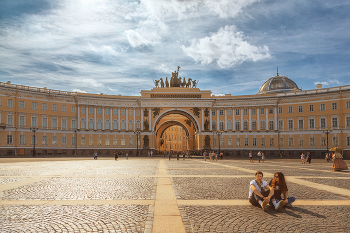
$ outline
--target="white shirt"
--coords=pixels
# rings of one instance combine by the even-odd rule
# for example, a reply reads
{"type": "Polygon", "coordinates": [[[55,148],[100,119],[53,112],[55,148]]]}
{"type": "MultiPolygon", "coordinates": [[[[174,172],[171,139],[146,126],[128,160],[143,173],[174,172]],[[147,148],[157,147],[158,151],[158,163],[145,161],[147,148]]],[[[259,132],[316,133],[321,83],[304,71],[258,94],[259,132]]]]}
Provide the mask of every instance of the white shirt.
{"type": "MultiPolygon", "coordinates": [[[[261,193],[261,190],[259,186],[255,180],[252,180],[250,183],[249,190],[249,194],[248,199],[250,198],[253,193],[253,191],[251,187],[252,183],[254,185],[257,190],[261,193]]],[[[261,187],[265,190],[267,185],[269,184],[265,181],[261,181],[261,187]]]]}

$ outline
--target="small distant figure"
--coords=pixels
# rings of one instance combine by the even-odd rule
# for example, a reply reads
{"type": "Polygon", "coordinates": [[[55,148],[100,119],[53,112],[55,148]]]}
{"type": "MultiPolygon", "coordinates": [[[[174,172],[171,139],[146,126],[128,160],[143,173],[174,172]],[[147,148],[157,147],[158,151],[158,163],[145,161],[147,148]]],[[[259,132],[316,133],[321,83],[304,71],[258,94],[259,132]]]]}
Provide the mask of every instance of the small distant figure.
{"type": "Polygon", "coordinates": [[[187,154],[183,153],[183,160],[185,160],[186,155],[187,154]]]}
{"type": "Polygon", "coordinates": [[[213,154],[211,150],[209,153],[209,158],[211,162],[212,160],[212,158],[213,154]]]}
{"type": "Polygon", "coordinates": [[[150,158],[150,151],[148,151],[148,158],[150,158]]]}
{"type": "Polygon", "coordinates": [[[310,164],[311,164],[311,156],[310,152],[307,152],[307,156],[306,161],[307,162],[310,164]]]}
{"type": "Polygon", "coordinates": [[[204,157],[205,162],[206,160],[207,152],[205,151],[204,151],[203,155],[204,157]]]}
{"type": "Polygon", "coordinates": [[[118,159],[118,152],[116,150],[114,154],[115,158],[115,161],[119,160],[118,159]]]}
{"type": "Polygon", "coordinates": [[[217,163],[218,153],[214,152],[215,156],[215,160],[217,163]]]}
{"type": "Polygon", "coordinates": [[[151,151],[150,153],[151,159],[153,156],[153,151],[151,151]]]}
{"type": "Polygon", "coordinates": [[[94,155],[94,159],[97,160],[97,152],[95,152],[94,155]]]}
{"type": "Polygon", "coordinates": [[[128,153],[126,153],[126,160],[128,160],[128,153]]]}
{"type": "Polygon", "coordinates": [[[179,156],[180,156],[178,152],[177,154],[177,160],[179,160],[179,156]]]}
{"type": "Polygon", "coordinates": [[[265,159],[265,155],[263,151],[262,153],[262,161],[263,163],[265,159]]]}
{"type": "Polygon", "coordinates": [[[302,164],[305,164],[305,154],[303,152],[301,155],[302,164]]]}
{"type": "Polygon", "coordinates": [[[253,161],[253,155],[251,150],[249,153],[249,157],[251,164],[253,161]]]}
{"type": "Polygon", "coordinates": [[[261,157],[261,153],[260,150],[257,154],[258,160],[260,164],[261,157]]]}
{"type": "Polygon", "coordinates": [[[172,152],[169,152],[168,157],[169,155],[169,161],[170,161],[172,154],[172,152]]]}
{"type": "Polygon", "coordinates": [[[223,159],[223,152],[220,153],[220,158],[223,159]]]}
{"type": "Polygon", "coordinates": [[[330,160],[330,156],[329,153],[326,153],[325,160],[328,162],[330,162],[331,158],[330,160]]]}

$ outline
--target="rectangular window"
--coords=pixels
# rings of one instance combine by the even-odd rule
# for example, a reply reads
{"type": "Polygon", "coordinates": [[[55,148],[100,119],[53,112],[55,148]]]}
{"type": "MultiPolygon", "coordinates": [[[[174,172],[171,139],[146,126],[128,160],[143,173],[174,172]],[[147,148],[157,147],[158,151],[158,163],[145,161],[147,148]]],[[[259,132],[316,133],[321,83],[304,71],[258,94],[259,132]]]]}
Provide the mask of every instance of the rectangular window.
{"type": "Polygon", "coordinates": [[[103,138],[99,137],[97,139],[97,146],[102,146],[102,139],[103,138]]]}
{"type": "Polygon", "coordinates": [[[118,110],[119,109],[115,108],[113,110],[113,115],[118,115],[118,110]]]}
{"type": "Polygon", "coordinates": [[[37,102],[32,102],[32,110],[37,110],[37,102]]]}
{"type": "Polygon", "coordinates": [[[76,128],[76,121],[77,120],[73,119],[71,121],[71,128],[74,129],[76,128]]]}
{"type": "Polygon", "coordinates": [[[140,109],[136,109],[136,116],[140,116],[140,109]]]}
{"type": "Polygon", "coordinates": [[[67,128],[67,120],[66,119],[62,119],[62,128],[65,129],[67,128]]]}
{"type": "Polygon", "coordinates": [[[349,127],[350,127],[350,117],[346,117],[346,126],[349,127]]]}
{"type": "Polygon", "coordinates": [[[256,108],[252,108],[252,115],[256,115],[256,108]]]}
{"type": "Polygon", "coordinates": [[[262,147],[266,146],[265,138],[261,138],[261,146],[264,146],[262,147]]]}
{"type": "Polygon", "coordinates": [[[121,141],[121,146],[125,146],[125,138],[122,138],[121,141]]]}
{"type": "Polygon", "coordinates": [[[252,146],[256,146],[257,144],[257,139],[255,138],[253,138],[252,142],[252,146]]]}
{"type": "Polygon", "coordinates": [[[232,122],[230,121],[228,121],[228,130],[232,130],[232,122]]]}
{"type": "Polygon", "coordinates": [[[83,137],[81,139],[81,146],[85,146],[86,144],[86,139],[87,138],[83,137]]]}
{"type": "Polygon", "coordinates": [[[298,123],[299,129],[303,129],[304,127],[304,120],[303,119],[299,119],[298,121],[299,125],[298,123]]]}
{"type": "Polygon", "coordinates": [[[67,106],[66,105],[62,105],[62,112],[67,112],[67,106]]]}
{"type": "Polygon", "coordinates": [[[232,138],[228,138],[228,146],[231,147],[232,147],[232,138]]]}
{"type": "Polygon", "coordinates": [[[100,115],[102,114],[102,111],[100,107],[98,107],[97,110],[97,114],[100,115]]]}
{"type": "Polygon", "coordinates": [[[24,135],[20,135],[19,142],[19,144],[24,145],[25,143],[25,136],[24,135]]]}
{"type": "Polygon", "coordinates": [[[89,146],[93,146],[94,144],[94,139],[95,138],[91,137],[89,139],[89,146]]]}
{"type": "Polygon", "coordinates": [[[34,145],[34,142],[36,146],[37,144],[37,136],[32,135],[31,138],[31,145],[34,145]]]}
{"type": "Polygon", "coordinates": [[[42,127],[47,128],[48,126],[48,118],[44,117],[43,119],[42,117],[42,127]]]}
{"type": "Polygon", "coordinates": [[[215,109],[212,109],[212,116],[215,116],[215,109]]]}
{"type": "Polygon", "coordinates": [[[273,114],[273,108],[271,107],[269,107],[269,114],[273,114]]]}
{"type": "Polygon", "coordinates": [[[257,129],[256,125],[257,127],[256,121],[253,121],[252,124],[252,130],[256,130],[257,129]]]}
{"type": "Polygon", "coordinates": [[[350,146],[350,137],[348,137],[346,138],[347,146],[350,146]]]}
{"type": "Polygon", "coordinates": [[[346,109],[350,109],[350,101],[347,101],[346,104],[346,109]]]}
{"type": "Polygon", "coordinates": [[[338,118],[332,118],[332,127],[338,127],[338,118]]]}
{"type": "Polygon", "coordinates": [[[270,146],[274,146],[274,138],[270,138],[270,146]]]}
{"type": "Polygon", "coordinates": [[[299,106],[298,107],[298,112],[300,112],[298,113],[303,112],[303,106],[301,105],[299,106]]]}
{"type": "Polygon", "coordinates": [[[216,146],[217,146],[217,138],[214,138],[213,141],[213,145],[216,146]]]}
{"type": "Polygon", "coordinates": [[[310,139],[310,146],[315,146],[315,139],[316,138],[312,137],[310,139]]]}
{"type": "Polygon", "coordinates": [[[248,138],[244,138],[244,146],[249,146],[249,142],[248,138]]]}
{"type": "Polygon", "coordinates": [[[42,105],[42,109],[43,111],[47,111],[47,103],[43,103],[42,105]]]}
{"type": "Polygon", "coordinates": [[[12,145],[13,143],[13,136],[11,135],[7,135],[7,145],[12,145]]]}
{"type": "Polygon", "coordinates": [[[89,107],[89,114],[94,114],[94,108],[93,107],[89,107]]]}
{"type": "Polygon", "coordinates": [[[244,130],[248,130],[248,122],[246,120],[243,124],[244,128],[244,130]]]}
{"type": "Polygon", "coordinates": [[[21,126],[25,126],[25,116],[19,116],[19,125],[21,126]]]}
{"type": "Polygon", "coordinates": [[[73,137],[71,139],[71,145],[74,146],[76,145],[76,139],[77,138],[73,137]]]}
{"type": "Polygon", "coordinates": [[[117,130],[118,128],[118,122],[117,121],[113,121],[113,129],[117,130]]]}
{"type": "Polygon", "coordinates": [[[325,104],[323,103],[324,104],[320,104],[320,111],[325,111],[325,104]]]}
{"type": "Polygon", "coordinates": [[[71,109],[71,113],[76,113],[76,106],[72,106],[71,109]]]}
{"type": "Polygon", "coordinates": [[[227,113],[230,117],[232,114],[232,109],[228,108],[227,111],[227,113]]]}
{"type": "Polygon", "coordinates": [[[339,144],[338,137],[333,137],[332,140],[332,145],[335,146],[339,146],[339,144]]]}
{"type": "Polygon", "coordinates": [[[52,121],[52,128],[57,128],[57,122],[58,122],[57,118],[53,118],[52,121]]]}
{"type": "Polygon", "coordinates": [[[133,146],[133,138],[129,138],[129,146],[133,146]]]}
{"type": "Polygon", "coordinates": [[[309,119],[309,128],[313,129],[314,127],[315,129],[315,120],[313,119],[309,119]]]}
{"type": "Polygon", "coordinates": [[[7,124],[9,125],[13,125],[13,115],[8,115],[7,118],[7,124]]]}
{"type": "Polygon", "coordinates": [[[220,116],[223,116],[224,114],[224,110],[220,109],[220,116]]]}
{"type": "Polygon", "coordinates": [[[274,121],[270,120],[269,123],[269,130],[273,130],[274,128],[274,121]]]}
{"type": "Polygon", "coordinates": [[[321,146],[326,146],[326,138],[325,137],[321,137],[321,146]]]}
{"type": "Polygon", "coordinates": [[[264,115],[265,113],[265,108],[260,108],[260,115],[264,115]]]}
{"type": "Polygon", "coordinates": [[[235,115],[240,115],[240,110],[241,109],[237,108],[235,110],[235,115]]]}
{"type": "Polygon", "coordinates": [[[293,129],[293,120],[288,120],[288,127],[289,129],[293,129]]]}
{"type": "Polygon", "coordinates": [[[278,113],[281,114],[283,113],[283,107],[278,107],[278,113]]]}
{"type": "Polygon", "coordinates": [[[337,103],[332,103],[332,110],[337,110],[337,103]]]}
{"type": "Polygon", "coordinates": [[[37,117],[32,117],[31,120],[31,126],[36,127],[37,127],[37,117]]]}
{"type": "Polygon", "coordinates": [[[240,147],[240,138],[236,138],[236,146],[239,147],[240,147]]]}
{"type": "Polygon", "coordinates": [[[81,114],[85,114],[85,107],[83,106],[80,107],[81,113],[81,114]]]}
{"type": "Polygon", "coordinates": [[[216,121],[212,121],[212,130],[216,130],[216,121]]]}
{"type": "Polygon", "coordinates": [[[320,120],[320,124],[321,128],[325,128],[326,126],[326,118],[321,118],[320,120]]]}
{"type": "Polygon", "coordinates": [[[288,106],[288,113],[293,113],[293,107],[292,106],[288,106]]]}
{"type": "Polygon", "coordinates": [[[111,139],[107,138],[105,140],[105,146],[110,146],[110,140],[111,139]]]}
{"type": "Polygon", "coordinates": [[[289,138],[288,141],[288,145],[291,147],[295,146],[294,145],[294,138],[289,138]]]}
{"type": "Polygon", "coordinates": [[[236,121],[235,127],[236,131],[239,131],[240,129],[240,122],[238,121],[236,121]]]}
{"type": "Polygon", "coordinates": [[[7,102],[7,107],[12,108],[13,106],[13,100],[12,99],[8,99],[7,102]]]}
{"type": "Polygon", "coordinates": [[[67,143],[67,138],[66,137],[62,137],[62,145],[66,145],[67,143]]]}
{"type": "Polygon", "coordinates": [[[304,146],[304,138],[300,137],[302,138],[299,138],[299,146],[302,147],[304,146]]]}
{"type": "Polygon", "coordinates": [[[42,139],[42,145],[47,145],[47,136],[43,136],[42,139]]]}
{"type": "Polygon", "coordinates": [[[244,115],[248,115],[248,109],[243,109],[244,113],[244,115]]]}
{"type": "Polygon", "coordinates": [[[133,116],[133,109],[129,108],[128,110],[129,112],[129,116],[133,116]]]}
{"type": "Polygon", "coordinates": [[[118,146],[118,139],[117,138],[113,138],[113,146],[118,146]]]}
{"type": "Polygon", "coordinates": [[[125,109],[123,108],[120,109],[120,114],[121,116],[125,116],[125,109]]]}
{"type": "Polygon", "coordinates": [[[220,122],[220,130],[224,130],[224,122],[220,122]]]}
{"type": "Polygon", "coordinates": [[[279,140],[279,144],[280,146],[284,146],[284,142],[283,138],[280,138],[279,140]]]}
{"type": "Polygon", "coordinates": [[[57,145],[57,138],[58,137],[54,136],[52,138],[52,145],[57,145]]]}
{"type": "Polygon", "coordinates": [[[23,101],[19,101],[19,107],[20,109],[24,109],[25,107],[25,102],[23,101]]]}
{"type": "Polygon", "coordinates": [[[52,111],[55,111],[56,113],[57,109],[57,104],[53,104],[52,107],[52,111]]]}
{"type": "Polygon", "coordinates": [[[309,110],[310,112],[314,112],[314,105],[309,105],[309,110]]]}
{"type": "Polygon", "coordinates": [[[260,128],[261,130],[265,130],[266,129],[266,125],[265,120],[261,120],[260,123],[260,128]]]}
{"type": "Polygon", "coordinates": [[[278,123],[278,127],[279,129],[283,129],[283,120],[279,120],[278,123]]]}

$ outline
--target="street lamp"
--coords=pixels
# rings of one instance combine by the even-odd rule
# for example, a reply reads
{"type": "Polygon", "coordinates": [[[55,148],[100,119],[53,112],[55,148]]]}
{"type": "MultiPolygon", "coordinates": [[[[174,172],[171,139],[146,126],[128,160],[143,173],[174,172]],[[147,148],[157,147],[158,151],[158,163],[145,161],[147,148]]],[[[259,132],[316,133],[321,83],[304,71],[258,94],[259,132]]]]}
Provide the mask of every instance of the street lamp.
{"type": "Polygon", "coordinates": [[[219,149],[219,153],[218,156],[220,156],[220,136],[223,134],[219,131],[216,132],[216,133],[218,136],[219,149]]]}
{"type": "Polygon", "coordinates": [[[327,142],[326,140],[327,148],[327,153],[329,153],[328,148],[328,136],[332,130],[327,130],[329,129],[323,131],[323,133],[327,135],[327,142]]]}
{"type": "Polygon", "coordinates": [[[33,133],[33,142],[34,140],[33,145],[33,157],[35,157],[36,153],[35,146],[36,142],[36,138],[35,133],[38,129],[37,127],[31,127],[30,129],[33,133]]]}
{"type": "Polygon", "coordinates": [[[139,136],[141,132],[140,130],[136,130],[135,132],[134,130],[134,134],[138,135],[137,136],[137,143],[136,141],[137,147],[137,152],[136,156],[138,156],[139,152],[138,146],[139,142],[139,136]]]}

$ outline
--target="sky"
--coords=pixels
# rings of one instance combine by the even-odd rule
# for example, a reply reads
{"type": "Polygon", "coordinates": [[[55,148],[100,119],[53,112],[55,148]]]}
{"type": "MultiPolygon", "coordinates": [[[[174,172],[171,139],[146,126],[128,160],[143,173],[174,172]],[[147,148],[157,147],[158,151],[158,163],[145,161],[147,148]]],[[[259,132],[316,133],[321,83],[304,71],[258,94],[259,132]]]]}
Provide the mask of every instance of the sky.
{"type": "Polygon", "coordinates": [[[266,80],[276,75],[278,66],[279,74],[289,77],[303,90],[315,89],[318,83],[323,84],[323,88],[346,85],[350,85],[350,0],[295,0],[291,1],[269,0],[147,0],[136,1],[95,0],[0,0],[0,82],[9,81],[13,84],[67,91],[100,94],[138,96],[141,90],[150,90],[155,86],[153,80],[170,78],[179,65],[179,77],[198,81],[197,87],[202,90],[211,90],[212,94],[255,95],[266,80]]]}

